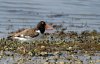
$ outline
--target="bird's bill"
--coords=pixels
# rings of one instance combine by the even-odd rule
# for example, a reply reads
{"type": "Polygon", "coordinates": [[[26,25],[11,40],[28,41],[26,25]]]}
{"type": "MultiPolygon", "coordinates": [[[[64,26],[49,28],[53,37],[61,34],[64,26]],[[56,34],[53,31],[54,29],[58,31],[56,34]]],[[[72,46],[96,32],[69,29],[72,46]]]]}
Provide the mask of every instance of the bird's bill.
{"type": "Polygon", "coordinates": [[[46,24],[45,29],[48,29],[53,30],[54,28],[48,24],[46,24]]]}

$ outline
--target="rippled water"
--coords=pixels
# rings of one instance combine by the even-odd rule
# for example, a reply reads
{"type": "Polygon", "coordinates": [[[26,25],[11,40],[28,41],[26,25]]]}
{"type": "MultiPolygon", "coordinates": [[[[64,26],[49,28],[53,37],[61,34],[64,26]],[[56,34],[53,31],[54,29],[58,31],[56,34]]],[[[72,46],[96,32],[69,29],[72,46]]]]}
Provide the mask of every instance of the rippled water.
{"type": "Polygon", "coordinates": [[[14,31],[20,28],[24,28],[33,27],[41,20],[44,20],[48,22],[48,23],[52,22],[57,23],[66,22],[61,24],[65,24],[63,25],[67,27],[67,30],[80,31],[89,29],[90,30],[96,29],[96,30],[100,31],[100,0],[0,0],[0,37],[4,37],[8,32],[14,31]],[[73,25],[75,26],[72,26],[73,25]]]}

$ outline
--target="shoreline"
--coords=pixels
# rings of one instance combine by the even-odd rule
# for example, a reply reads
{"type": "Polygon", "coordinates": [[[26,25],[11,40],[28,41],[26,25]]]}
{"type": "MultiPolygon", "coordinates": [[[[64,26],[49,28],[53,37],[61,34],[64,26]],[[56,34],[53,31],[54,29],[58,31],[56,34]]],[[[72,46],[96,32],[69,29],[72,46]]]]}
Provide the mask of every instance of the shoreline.
{"type": "Polygon", "coordinates": [[[2,62],[6,62],[7,63],[6,61],[8,61],[8,63],[15,64],[13,63],[18,64],[18,63],[21,64],[26,64],[30,63],[30,64],[34,63],[39,64],[52,64],[56,63],[57,64],[62,64],[60,63],[65,64],[63,63],[68,64],[75,62],[74,64],[83,64],[92,63],[90,62],[97,64],[99,64],[100,62],[99,57],[100,59],[100,42],[99,40],[100,36],[100,32],[92,31],[84,31],[80,34],[78,34],[75,32],[68,32],[66,33],[62,31],[61,31],[53,34],[45,34],[42,39],[38,40],[34,40],[30,42],[23,42],[15,40],[11,41],[12,40],[7,40],[6,38],[0,39],[0,58],[2,62]],[[3,60],[5,57],[5,61],[3,60]],[[10,60],[7,59],[10,58],[10,60]],[[17,57],[16,55],[17,53],[17,57]],[[87,60],[88,58],[88,62],[87,60]]]}

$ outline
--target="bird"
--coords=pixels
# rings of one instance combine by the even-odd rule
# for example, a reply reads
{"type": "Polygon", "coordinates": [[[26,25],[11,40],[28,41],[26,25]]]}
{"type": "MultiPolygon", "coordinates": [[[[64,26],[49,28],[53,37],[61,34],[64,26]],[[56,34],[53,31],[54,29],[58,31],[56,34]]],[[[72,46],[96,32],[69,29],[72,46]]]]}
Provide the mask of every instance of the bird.
{"type": "Polygon", "coordinates": [[[14,32],[11,32],[7,38],[9,40],[16,40],[25,41],[29,41],[37,37],[41,34],[44,34],[46,30],[51,30],[55,29],[44,21],[43,20],[39,22],[35,28],[32,28],[20,29],[14,32]]]}

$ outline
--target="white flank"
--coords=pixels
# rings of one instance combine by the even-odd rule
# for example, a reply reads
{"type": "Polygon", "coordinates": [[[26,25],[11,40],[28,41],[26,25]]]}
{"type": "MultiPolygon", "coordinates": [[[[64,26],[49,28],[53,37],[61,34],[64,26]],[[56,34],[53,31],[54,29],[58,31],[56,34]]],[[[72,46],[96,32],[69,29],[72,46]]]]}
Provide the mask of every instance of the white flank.
{"type": "MultiPolygon", "coordinates": [[[[34,39],[30,37],[31,38],[23,37],[14,37],[14,39],[21,41],[32,41],[34,39]]],[[[28,35],[28,37],[29,37],[29,36],[28,35]]]]}
{"type": "Polygon", "coordinates": [[[40,33],[40,30],[36,30],[36,32],[40,33]]]}

